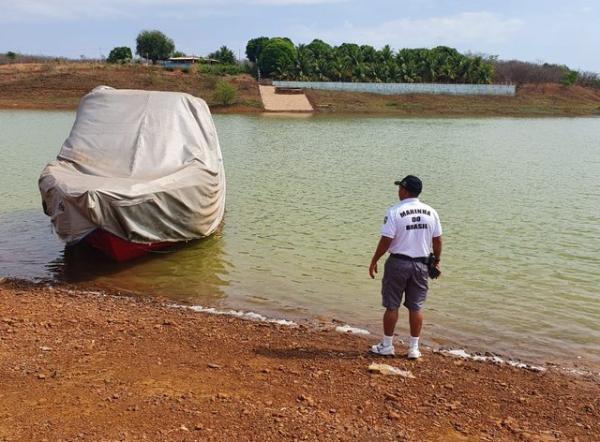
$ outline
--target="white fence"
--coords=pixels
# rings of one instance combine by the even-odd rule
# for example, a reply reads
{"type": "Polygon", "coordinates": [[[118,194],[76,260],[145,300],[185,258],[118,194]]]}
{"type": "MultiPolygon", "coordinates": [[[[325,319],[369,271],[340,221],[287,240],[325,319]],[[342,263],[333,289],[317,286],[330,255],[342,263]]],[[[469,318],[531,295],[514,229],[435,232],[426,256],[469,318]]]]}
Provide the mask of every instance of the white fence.
{"type": "Polygon", "coordinates": [[[491,95],[514,96],[516,92],[516,85],[472,84],[451,84],[429,83],[365,83],[343,82],[313,82],[291,81],[273,81],[274,87],[291,88],[316,89],[324,90],[373,93],[386,95],[409,94],[437,94],[460,95],[491,95]]]}

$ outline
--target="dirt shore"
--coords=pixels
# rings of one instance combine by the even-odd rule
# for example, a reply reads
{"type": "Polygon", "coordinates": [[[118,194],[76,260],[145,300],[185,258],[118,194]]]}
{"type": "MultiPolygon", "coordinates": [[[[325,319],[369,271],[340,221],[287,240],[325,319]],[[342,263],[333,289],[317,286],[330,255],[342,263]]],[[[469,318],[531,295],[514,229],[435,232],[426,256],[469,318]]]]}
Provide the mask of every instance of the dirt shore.
{"type": "Polygon", "coordinates": [[[205,99],[213,112],[234,113],[261,112],[263,109],[256,81],[249,75],[228,76],[220,77],[212,75],[190,74],[179,71],[168,71],[160,67],[136,65],[127,66],[86,63],[42,63],[38,64],[24,64],[0,65],[0,109],[72,110],[77,108],[81,98],[92,89],[100,85],[106,85],[122,89],[133,89],[186,92],[205,99]],[[237,90],[236,104],[224,106],[215,101],[214,96],[216,86],[219,81],[225,81],[237,90]]]}
{"type": "MultiPolygon", "coordinates": [[[[221,77],[199,73],[171,72],[156,66],[131,65],[127,66],[87,63],[32,63],[0,65],[0,109],[75,109],[82,96],[98,85],[107,85],[117,88],[125,88],[187,92],[206,100],[214,113],[259,113],[264,111],[256,80],[248,75],[226,76],[221,77]],[[236,103],[228,106],[220,105],[214,98],[215,88],[219,81],[226,81],[237,90],[236,103]]],[[[519,86],[516,97],[427,95],[406,95],[388,96],[374,94],[307,90],[306,94],[316,114],[401,116],[406,117],[508,117],[589,116],[600,116],[600,90],[575,86],[568,87],[555,84],[519,86]]]]}
{"type": "Polygon", "coordinates": [[[516,96],[461,96],[439,95],[401,95],[391,96],[372,94],[307,90],[306,94],[313,105],[319,112],[326,113],[388,115],[410,117],[551,117],[600,116],[600,90],[575,86],[567,87],[556,84],[529,84],[517,88],[516,96]]]}
{"type": "Polygon", "coordinates": [[[84,290],[68,286],[47,286],[4,280],[0,289],[0,440],[216,440],[450,440],[463,441],[530,440],[535,441],[562,440],[600,441],[600,386],[597,378],[577,376],[553,371],[538,372],[452,358],[428,351],[420,361],[407,361],[403,356],[384,360],[365,353],[370,339],[302,325],[291,327],[199,313],[186,309],[169,307],[167,301],[84,290]],[[369,373],[370,362],[383,362],[413,373],[414,378],[369,373]]]}

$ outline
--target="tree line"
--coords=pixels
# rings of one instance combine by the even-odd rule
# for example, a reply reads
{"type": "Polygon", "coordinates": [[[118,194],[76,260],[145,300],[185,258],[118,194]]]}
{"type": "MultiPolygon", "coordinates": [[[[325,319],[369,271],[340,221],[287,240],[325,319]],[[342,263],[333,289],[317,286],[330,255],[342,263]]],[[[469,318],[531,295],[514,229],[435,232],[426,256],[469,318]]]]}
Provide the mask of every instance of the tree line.
{"type": "MultiPolygon", "coordinates": [[[[456,49],[441,45],[430,49],[425,48],[392,50],[388,44],[379,50],[371,46],[349,43],[333,46],[317,38],[310,43],[296,45],[287,37],[258,37],[248,41],[246,47],[247,60],[237,60],[233,51],[224,45],[217,50],[208,54],[207,58],[219,61],[218,65],[204,66],[202,72],[219,75],[247,73],[275,79],[310,81],[391,82],[414,83],[419,82],[460,83],[484,84],[489,83],[511,83],[519,85],[529,83],[560,83],[564,85],[578,84],[582,86],[600,88],[600,74],[593,72],[574,71],[564,65],[526,62],[517,60],[499,60],[495,57],[459,53],[456,49]]],[[[136,39],[135,54],[154,63],[174,56],[185,56],[183,52],[176,50],[173,40],[158,30],[144,30],[139,33],[136,39]]],[[[106,61],[110,63],[130,63],[133,59],[133,52],[128,46],[119,46],[112,49],[106,61]]],[[[9,51],[0,55],[0,63],[17,61],[24,62],[60,60],[52,57],[29,56],[9,51]]]]}
{"type": "Polygon", "coordinates": [[[387,45],[380,49],[367,45],[344,43],[338,46],[332,46],[318,38],[309,43],[295,46],[289,38],[279,37],[274,38],[260,37],[249,40],[246,49],[246,54],[249,61],[256,64],[261,76],[276,79],[307,81],[383,82],[399,82],[408,83],[427,82],[485,84],[492,82],[494,71],[492,63],[480,56],[460,54],[456,49],[445,46],[440,46],[429,49],[402,49],[396,52],[387,45]]]}
{"type": "MultiPolygon", "coordinates": [[[[182,52],[176,50],[174,41],[163,33],[157,30],[143,30],[138,35],[136,39],[136,54],[144,59],[149,60],[154,64],[161,60],[165,60],[171,57],[182,57],[186,55],[182,52]]],[[[126,46],[120,46],[112,49],[107,58],[107,63],[125,63],[130,62],[133,58],[133,54],[130,48],[126,46]]],[[[207,58],[215,60],[223,64],[235,64],[237,60],[233,51],[226,46],[222,46],[217,50],[207,55],[207,58]]]]}

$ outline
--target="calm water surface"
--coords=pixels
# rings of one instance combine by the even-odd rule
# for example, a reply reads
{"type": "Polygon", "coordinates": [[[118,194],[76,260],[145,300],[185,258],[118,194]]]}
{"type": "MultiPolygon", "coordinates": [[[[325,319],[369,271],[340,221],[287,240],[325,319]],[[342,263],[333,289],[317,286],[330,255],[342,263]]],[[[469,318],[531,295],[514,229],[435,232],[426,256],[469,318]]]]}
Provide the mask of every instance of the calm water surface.
{"type": "MultiPolygon", "coordinates": [[[[432,283],[427,308],[425,338],[431,343],[465,347],[474,351],[491,351],[531,361],[573,361],[584,366],[600,366],[600,119],[470,119],[318,118],[215,116],[226,167],[228,188],[227,211],[222,230],[214,237],[128,264],[118,265],[85,248],[64,251],[41,210],[36,180],[43,166],[56,155],[74,120],[73,112],[0,111],[0,153],[3,159],[0,177],[0,274],[36,279],[60,279],[161,294],[196,303],[255,310],[276,316],[334,318],[380,332],[380,280],[369,280],[367,270],[386,207],[398,201],[393,179],[412,173],[421,176],[425,184],[421,199],[438,209],[444,228],[443,278],[432,283]]],[[[398,332],[407,334],[404,317],[398,332]]]]}

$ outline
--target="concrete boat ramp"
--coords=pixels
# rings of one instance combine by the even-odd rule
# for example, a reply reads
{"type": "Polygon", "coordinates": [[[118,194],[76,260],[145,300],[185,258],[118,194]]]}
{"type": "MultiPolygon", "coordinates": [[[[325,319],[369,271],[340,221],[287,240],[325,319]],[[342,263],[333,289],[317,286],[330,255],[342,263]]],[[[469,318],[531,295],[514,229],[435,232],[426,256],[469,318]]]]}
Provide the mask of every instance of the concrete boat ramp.
{"type": "Polygon", "coordinates": [[[259,90],[265,111],[272,112],[313,112],[313,108],[309,101],[304,93],[276,93],[276,89],[274,86],[264,85],[259,85],[259,90]]]}

